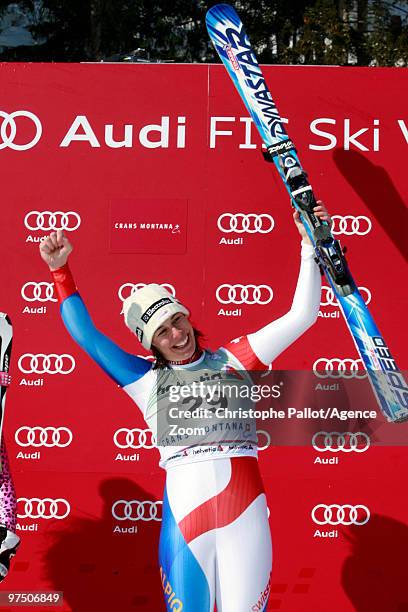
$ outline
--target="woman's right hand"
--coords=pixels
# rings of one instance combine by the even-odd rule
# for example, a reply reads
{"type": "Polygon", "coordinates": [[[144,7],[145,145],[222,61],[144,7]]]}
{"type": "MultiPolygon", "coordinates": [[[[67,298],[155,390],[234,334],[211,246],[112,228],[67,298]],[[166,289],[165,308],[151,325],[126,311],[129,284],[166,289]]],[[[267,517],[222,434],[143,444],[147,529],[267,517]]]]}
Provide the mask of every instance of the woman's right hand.
{"type": "Polygon", "coordinates": [[[55,270],[66,264],[69,254],[72,252],[73,248],[71,244],[64,234],[63,230],[57,230],[56,232],[52,232],[49,236],[40,243],[40,254],[45,263],[48,265],[51,270],[55,270]]]}

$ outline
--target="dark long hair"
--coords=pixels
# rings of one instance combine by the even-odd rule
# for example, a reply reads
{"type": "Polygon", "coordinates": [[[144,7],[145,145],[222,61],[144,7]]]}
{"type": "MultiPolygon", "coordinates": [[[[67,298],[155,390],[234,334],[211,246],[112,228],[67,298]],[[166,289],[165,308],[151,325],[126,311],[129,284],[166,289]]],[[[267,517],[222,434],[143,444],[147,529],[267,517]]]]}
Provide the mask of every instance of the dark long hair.
{"type": "MultiPolygon", "coordinates": [[[[158,349],[153,346],[152,345],[151,350],[155,358],[155,363],[154,361],[153,369],[166,369],[169,365],[169,361],[162,355],[158,349]]],[[[193,327],[194,334],[196,346],[195,352],[203,350],[203,348],[201,344],[200,339],[204,339],[204,334],[200,331],[193,327]]]]}

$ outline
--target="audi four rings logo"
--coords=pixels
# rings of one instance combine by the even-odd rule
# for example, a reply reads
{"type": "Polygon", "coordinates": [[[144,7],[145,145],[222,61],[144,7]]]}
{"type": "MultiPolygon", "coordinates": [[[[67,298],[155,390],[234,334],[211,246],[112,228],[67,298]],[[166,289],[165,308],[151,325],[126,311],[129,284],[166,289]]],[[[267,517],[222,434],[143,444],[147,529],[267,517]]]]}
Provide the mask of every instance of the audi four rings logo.
{"type": "Polygon", "coordinates": [[[314,507],[311,513],[312,518],[315,523],[319,525],[324,525],[328,524],[333,526],[340,525],[358,525],[360,526],[366,524],[370,518],[370,510],[364,505],[357,505],[353,506],[348,504],[342,505],[334,504],[330,505],[320,504],[314,507]]]}
{"type": "Polygon", "coordinates": [[[330,359],[324,358],[319,358],[314,363],[312,368],[316,376],[320,378],[335,378],[339,377],[346,378],[365,378],[367,375],[364,365],[361,359],[354,360],[349,358],[344,359],[334,358],[330,359]]]}
{"type": "Polygon", "coordinates": [[[41,498],[23,498],[18,498],[17,502],[23,505],[23,509],[22,513],[17,513],[17,518],[26,518],[37,519],[41,518],[46,519],[57,519],[61,520],[67,517],[70,512],[70,505],[68,501],[62,498],[53,499],[49,498],[39,499],[41,498]]]}
{"type": "Polygon", "coordinates": [[[25,227],[29,230],[34,231],[42,230],[43,231],[52,231],[61,230],[72,231],[77,230],[81,223],[81,219],[78,213],[71,211],[66,212],[60,211],[38,211],[34,210],[29,212],[25,215],[24,222],[25,227]]]}
{"type": "Polygon", "coordinates": [[[26,426],[21,426],[15,433],[15,439],[16,443],[23,447],[39,447],[44,446],[50,448],[55,446],[62,448],[69,446],[71,444],[73,437],[71,430],[66,427],[44,427],[36,426],[32,427],[26,426]]]}
{"type": "Polygon", "coordinates": [[[114,443],[118,448],[127,448],[138,449],[142,448],[151,449],[156,447],[154,436],[151,430],[135,428],[133,429],[121,428],[116,431],[113,437],[114,443]]]}
{"type": "Polygon", "coordinates": [[[339,235],[343,234],[348,236],[355,235],[363,236],[368,234],[372,228],[372,221],[366,216],[356,216],[348,215],[344,216],[334,215],[332,217],[333,224],[332,233],[335,235],[339,235]]]}
{"type": "Polygon", "coordinates": [[[1,110],[0,111],[0,115],[3,119],[0,128],[0,136],[2,141],[0,144],[0,149],[7,148],[20,151],[27,150],[35,146],[41,138],[42,132],[42,125],[40,119],[35,115],[29,111],[23,110],[15,111],[11,113],[7,113],[1,110]],[[18,117],[24,117],[30,119],[34,124],[36,131],[35,136],[27,144],[16,144],[15,141],[17,133],[17,124],[15,120],[18,117]]]}
{"type": "Polygon", "coordinates": [[[271,232],[274,227],[274,220],[272,216],[268,214],[261,214],[247,213],[249,214],[238,213],[234,214],[230,213],[224,213],[218,218],[217,225],[220,231],[227,233],[260,233],[265,234],[271,232]]]}
{"type": "MultiPolygon", "coordinates": [[[[331,287],[323,285],[322,288],[322,299],[320,303],[321,306],[338,306],[338,302],[331,287]]],[[[368,288],[362,286],[358,288],[359,292],[361,293],[366,305],[370,303],[372,298],[372,294],[368,288]]]]}
{"type": "Polygon", "coordinates": [[[23,285],[21,291],[21,295],[23,299],[29,302],[37,301],[44,302],[48,301],[57,302],[57,300],[54,296],[54,284],[47,282],[28,282],[23,285]]]}
{"type": "Polygon", "coordinates": [[[25,353],[19,359],[18,364],[19,370],[25,374],[69,374],[75,369],[75,360],[70,354],[63,354],[59,355],[55,354],[33,354],[25,353]]]}
{"type": "MultiPolygon", "coordinates": [[[[137,290],[142,288],[146,286],[146,283],[125,283],[118,289],[118,296],[122,302],[129,296],[134,294],[137,290]]],[[[176,293],[175,288],[171,284],[165,283],[161,283],[161,286],[165,288],[171,294],[175,297],[176,293]]]]}
{"type": "Polygon", "coordinates": [[[216,299],[222,304],[229,304],[231,303],[239,305],[244,304],[252,305],[254,304],[265,305],[271,302],[273,298],[273,289],[267,285],[244,285],[238,284],[234,285],[226,284],[221,284],[216,291],[216,299]]]}
{"type": "Polygon", "coordinates": [[[112,517],[120,521],[126,520],[135,521],[161,521],[161,509],[163,502],[161,501],[149,501],[127,500],[117,500],[112,506],[112,517]]]}
{"type": "Polygon", "coordinates": [[[341,451],[346,453],[354,451],[360,453],[365,452],[370,447],[370,437],[364,432],[329,432],[321,431],[314,434],[312,441],[313,448],[317,451],[322,452],[328,451],[333,453],[341,451]]]}

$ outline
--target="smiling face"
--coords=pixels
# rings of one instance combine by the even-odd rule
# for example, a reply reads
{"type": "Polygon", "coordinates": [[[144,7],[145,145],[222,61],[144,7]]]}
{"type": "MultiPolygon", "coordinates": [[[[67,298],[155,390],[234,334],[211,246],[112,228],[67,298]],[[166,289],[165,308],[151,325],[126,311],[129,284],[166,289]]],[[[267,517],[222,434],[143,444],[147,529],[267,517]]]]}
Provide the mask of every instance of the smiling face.
{"type": "Polygon", "coordinates": [[[176,313],[164,321],[164,322],[156,331],[153,336],[152,344],[162,355],[168,361],[183,361],[190,358],[194,353],[196,349],[196,342],[193,328],[187,316],[182,313],[176,313]]]}

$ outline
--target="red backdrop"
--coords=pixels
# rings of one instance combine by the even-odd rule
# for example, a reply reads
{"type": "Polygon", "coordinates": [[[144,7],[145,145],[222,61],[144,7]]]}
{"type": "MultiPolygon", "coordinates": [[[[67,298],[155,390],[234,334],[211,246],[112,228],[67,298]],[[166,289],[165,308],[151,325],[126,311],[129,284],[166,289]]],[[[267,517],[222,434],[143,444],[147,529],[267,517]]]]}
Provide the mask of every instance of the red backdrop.
{"type": "MultiPolygon", "coordinates": [[[[299,266],[299,237],[292,223],[288,197],[274,168],[262,161],[260,141],[222,67],[201,65],[79,65],[3,64],[0,139],[2,186],[2,308],[14,322],[13,384],[8,393],[5,432],[19,500],[19,532],[23,541],[3,590],[63,590],[65,610],[164,610],[156,559],[160,520],[117,521],[111,511],[116,500],[161,500],[164,474],[157,466],[158,453],[141,434],[130,449],[120,428],[145,428],[136,406],[77,348],[62,326],[47,270],[38,256],[38,243],[49,227],[65,226],[75,248],[70,261],[74,276],[97,326],[127,350],[145,354],[122,324],[121,301],[136,283],[168,283],[191,309],[194,323],[205,332],[210,348],[252,330],[283,314],[290,306],[299,266]],[[216,300],[220,284],[266,285],[265,304],[223,304],[216,300]],[[236,231],[224,213],[260,214],[259,231],[236,231]],[[20,498],[62,500],[39,508],[46,518],[35,518],[39,505],[20,498]],[[45,363],[41,355],[67,355],[63,360],[53,357],[45,365],[51,373],[37,373],[45,363]],[[35,427],[67,428],[45,435],[25,428],[35,427]]],[[[405,367],[406,257],[405,213],[407,126],[405,119],[407,89],[401,88],[402,70],[267,66],[264,72],[314,187],[335,217],[335,233],[349,249],[349,264],[377,322],[401,368],[405,367]]],[[[259,453],[267,491],[274,546],[273,581],[269,609],[295,611],[402,610],[408,603],[406,572],[407,506],[404,486],[408,455],[404,447],[370,448],[364,453],[338,453],[338,465],[315,465],[319,452],[311,447],[270,448],[259,453]],[[336,537],[318,538],[310,510],[318,504],[363,504],[370,509],[371,520],[363,527],[339,527],[336,537]]],[[[318,323],[276,361],[275,368],[310,369],[319,358],[358,359],[342,318],[325,289],[318,323]]]]}

